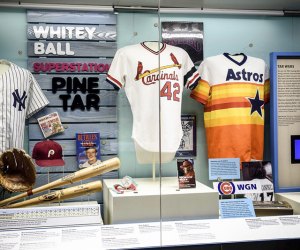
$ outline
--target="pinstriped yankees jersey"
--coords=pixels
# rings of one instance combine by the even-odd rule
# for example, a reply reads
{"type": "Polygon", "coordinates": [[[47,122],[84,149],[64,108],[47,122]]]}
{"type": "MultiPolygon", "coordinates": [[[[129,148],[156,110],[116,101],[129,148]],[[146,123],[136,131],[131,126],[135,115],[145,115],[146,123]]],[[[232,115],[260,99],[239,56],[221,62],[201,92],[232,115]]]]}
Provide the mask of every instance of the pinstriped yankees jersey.
{"type": "Polygon", "coordinates": [[[124,88],[126,94],[130,104],[133,116],[133,121],[132,138],[145,150],[151,152],[159,152],[160,148],[161,152],[172,153],[177,151],[182,137],[181,118],[181,107],[183,87],[192,89],[196,85],[199,75],[193,63],[187,53],[181,48],[164,44],[159,51],[155,51],[147,47],[146,43],[141,43],[122,48],[117,51],[109,70],[107,78],[107,81],[114,85],[116,89],[124,88]],[[161,130],[161,149],[159,146],[159,130],[161,130]],[[159,100],[161,104],[159,108],[159,100]]]}
{"type": "Polygon", "coordinates": [[[240,158],[241,162],[253,160],[262,160],[263,156],[264,136],[264,104],[269,101],[269,74],[267,64],[261,59],[252,57],[241,54],[234,56],[224,52],[224,54],[206,58],[201,64],[198,70],[200,74],[201,80],[197,86],[192,92],[191,97],[204,105],[204,119],[209,158],[240,158]]]}
{"type": "Polygon", "coordinates": [[[24,138],[25,119],[26,119],[44,107],[49,103],[38,84],[31,73],[27,70],[7,61],[1,60],[0,63],[8,64],[10,65],[9,69],[0,75],[0,148],[0,153],[10,148],[23,148],[24,138]]]}

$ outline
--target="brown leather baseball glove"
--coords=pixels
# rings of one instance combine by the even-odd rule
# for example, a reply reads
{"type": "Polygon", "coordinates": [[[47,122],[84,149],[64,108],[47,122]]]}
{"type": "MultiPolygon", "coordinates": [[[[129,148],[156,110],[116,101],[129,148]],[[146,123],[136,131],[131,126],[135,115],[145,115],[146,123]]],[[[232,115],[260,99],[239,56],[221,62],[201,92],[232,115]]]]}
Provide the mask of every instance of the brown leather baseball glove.
{"type": "Polygon", "coordinates": [[[32,189],[33,185],[35,184],[36,176],[35,166],[31,158],[24,150],[14,148],[4,152],[0,154],[0,185],[6,190],[13,192],[23,192],[32,189]]]}

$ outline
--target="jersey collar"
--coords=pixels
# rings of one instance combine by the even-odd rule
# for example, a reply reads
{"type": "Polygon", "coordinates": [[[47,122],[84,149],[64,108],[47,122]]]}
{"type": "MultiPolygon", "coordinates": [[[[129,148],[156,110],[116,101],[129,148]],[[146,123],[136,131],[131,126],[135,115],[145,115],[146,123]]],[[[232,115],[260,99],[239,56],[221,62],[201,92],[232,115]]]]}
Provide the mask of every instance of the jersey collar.
{"type": "Polygon", "coordinates": [[[166,45],[165,43],[162,43],[162,48],[161,46],[160,50],[156,51],[153,50],[146,45],[146,42],[142,42],[140,43],[142,47],[143,47],[147,50],[156,55],[160,54],[164,49],[165,51],[166,45]]]}
{"type": "Polygon", "coordinates": [[[232,55],[228,53],[223,53],[224,56],[236,64],[240,66],[244,64],[246,62],[247,58],[247,57],[244,53],[240,53],[232,55]],[[240,61],[235,60],[234,57],[235,56],[243,56],[243,59],[240,61]]]}

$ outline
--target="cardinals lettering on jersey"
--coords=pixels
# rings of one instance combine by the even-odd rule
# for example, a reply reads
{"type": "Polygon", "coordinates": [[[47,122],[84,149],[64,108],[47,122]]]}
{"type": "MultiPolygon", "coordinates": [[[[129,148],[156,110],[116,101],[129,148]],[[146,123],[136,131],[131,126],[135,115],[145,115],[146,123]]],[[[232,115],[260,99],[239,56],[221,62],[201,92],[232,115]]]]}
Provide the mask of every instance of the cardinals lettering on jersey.
{"type": "Polygon", "coordinates": [[[234,56],[224,53],[224,54],[206,58],[199,67],[201,81],[193,91],[190,96],[205,105],[204,110],[204,118],[209,158],[240,158],[241,162],[253,160],[262,160],[263,156],[264,134],[264,104],[269,101],[269,75],[267,66],[263,60],[241,54],[234,56]]]}

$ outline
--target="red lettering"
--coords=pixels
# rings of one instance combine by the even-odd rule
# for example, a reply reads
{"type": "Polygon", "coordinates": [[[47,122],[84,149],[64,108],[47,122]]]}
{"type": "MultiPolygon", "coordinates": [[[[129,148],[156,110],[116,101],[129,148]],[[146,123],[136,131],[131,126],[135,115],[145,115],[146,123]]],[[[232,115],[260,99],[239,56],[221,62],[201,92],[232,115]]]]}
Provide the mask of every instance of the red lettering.
{"type": "Polygon", "coordinates": [[[82,71],[88,71],[88,67],[86,63],[84,63],[82,67],[82,71]]]}
{"type": "Polygon", "coordinates": [[[67,63],[62,63],[62,71],[64,71],[68,72],[69,70],[69,64],[67,63]]]}
{"type": "Polygon", "coordinates": [[[33,68],[35,72],[39,72],[40,70],[40,64],[38,63],[33,63],[33,68]]]}
{"type": "Polygon", "coordinates": [[[84,63],[74,62],[70,63],[64,62],[60,63],[54,62],[44,63],[34,62],[33,65],[33,71],[36,72],[52,72],[50,71],[59,72],[98,72],[102,73],[104,72],[108,72],[109,68],[110,68],[110,64],[96,63],[84,63]]]}

